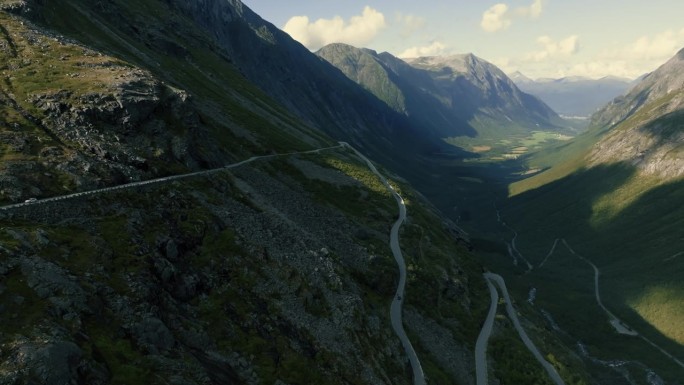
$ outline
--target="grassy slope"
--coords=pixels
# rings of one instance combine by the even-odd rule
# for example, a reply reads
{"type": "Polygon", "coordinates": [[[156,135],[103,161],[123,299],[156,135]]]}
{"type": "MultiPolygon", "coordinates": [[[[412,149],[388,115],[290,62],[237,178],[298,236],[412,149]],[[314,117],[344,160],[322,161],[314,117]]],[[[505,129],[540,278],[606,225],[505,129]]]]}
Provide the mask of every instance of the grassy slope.
{"type": "MultiPolygon", "coordinates": [[[[329,139],[307,128],[242,78],[232,66],[217,53],[202,47],[190,50],[190,58],[170,57],[147,47],[140,41],[127,39],[118,31],[107,28],[103,22],[83,11],[81,2],[66,1],[61,3],[49,2],[44,14],[47,24],[90,46],[103,50],[126,65],[136,65],[148,68],[175,86],[190,91],[198,100],[197,105],[210,132],[224,149],[239,158],[256,153],[309,148],[323,145],[330,143],[329,139]],[[256,141],[240,139],[231,131],[236,125],[256,137],[256,141]]],[[[459,318],[460,326],[449,326],[461,340],[474,341],[485,304],[474,302],[474,309],[441,297],[433,283],[442,273],[463,264],[460,269],[464,285],[474,298],[486,298],[484,284],[476,278],[472,284],[467,282],[467,276],[478,277],[479,265],[458,246],[449,234],[435,225],[439,220],[434,214],[422,209],[418,199],[411,197],[410,188],[404,185],[403,191],[414,204],[409,210],[414,224],[406,234],[407,242],[416,237],[421,247],[420,255],[409,256],[413,270],[411,287],[416,296],[434,298],[439,303],[436,308],[410,295],[407,300],[422,313],[459,318]]],[[[40,256],[59,264],[78,276],[93,268],[93,261],[108,270],[112,282],[105,282],[124,296],[131,290],[123,276],[124,272],[143,274],[150,267],[145,259],[133,257],[125,234],[120,233],[124,218],[113,214],[93,218],[93,235],[84,235],[83,229],[13,221],[5,222],[3,226],[18,227],[31,234],[37,227],[44,228],[63,250],[69,250],[72,256],[67,262],[49,250],[41,250],[40,256]],[[108,258],[100,259],[91,250],[78,246],[91,241],[104,241],[115,253],[108,258]]],[[[91,337],[81,348],[106,364],[115,382],[136,383],[150,374],[154,366],[143,350],[128,339],[112,339],[120,327],[115,323],[98,326],[102,313],[87,319],[82,332],[91,337]]],[[[295,171],[280,166],[277,170],[299,180],[320,203],[334,206],[366,225],[383,231],[391,221],[395,203],[389,196],[364,193],[374,198],[350,204],[349,196],[364,194],[304,181],[295,171]],[[386,215],[368,218],[367,212],[370,205],[386,215]]],[[[263,376],[270,379],[275,373],[286,381],[307,383],[320,381],[318,370],[300,370],[315,367],[315,363],[303,361],[295,355],[279,369],[267,356],[271,353],[259,349],[265,342],[250,330],[220,342],[246,353],[256,355],[263,376]]],[[[198,268],[216,263],[217,249],[238,253],[228,233],[199,235],[189,226],[179,231],[203,247],[194,251],[198,268]]],[[[237,316],[253,311],[249,302],[241,302],[237,293],[233,297],[220,293],[210,294],[207,302],[196,309],[210,326],[222,321],[215,318],[218,307],[227,306],[227,296],[239,310],[237,316]]],[[[368,306],[383,310],[386,300],[384,290],[391,289],[392,262],[382,265],[387,271],[378,278],[361,277],[369,282],[367,289],[368,306]]],[[[153,26],[167,15],[162,3],[147,1],[129,3],[132,12],[144,12],[153,26]]],[[[326,163],[358,179],[367,181],[369,173],[357,164],[331,157],[326,163]]],[[[110,198],[127,206],[144,208],[153,203],[155,194],[135,197],[120,193],[110,198]]],[[[37,318],[43,303],[10,276],[8,292],[23,293],[37,318]]],[[[189,216],[183,222],[211,222],[211,215],[190,201],[183,211],[175,214],[189,216]]],[[[39,89],[67,87],[64,76],[46,79],[44,83],[16,82],[19,86],[39,89]]],[[[151,242],[175,224],[149,223],[145,234],[135,234],[151,242]]],[[[221,193],[204,184],[192,182],[182,190],[200,189],[210,195],[221,193]]],[[[436,378],[444,375],[440,366],[432,362],[429,373],[436,378]]],[[[371,237],[368,246],[382,251],[387,246],[371,237]]],[[[24,328],[11,331],[28,333],[33,323],[26,316],[24,328]]],[[[278,345],[283,354],[293,356],[287,347],[278,345]]],[[[192,47],[192,36],[179,42],[192,47]]],[[[378,194],[377,185],[368,182],[368,188],[378,194]]],[[[15,117],[24,130],[31,125],[15,117]]],[[[93,86],[83,79],[74,86],[93,86]]],[[[12,245],[9,236],[2,244],[12,245]]],[[[81,57],[72,52],[75,61],[81,57]]],[[[17,92],[28,93],[28,88],[17,92]]]]}
{"type": "MultiPolygon", "coordinates": [[[[49,196],[73,191],[76,187],[71,177],[63,171],[46,166],[42,151],[56,148],[56,155],[51,155],[53,161],[66,162],[78,157],[88,158],[90,150],[62,135],[57,136],[39,122],[46,116],[33,100],[35,95],[61,93],[67,105],[78,106],[93,93],[112,95],[116,92],[116,83],[137,68],[147,69],[159,80],[188,92],[199,117],[199,129],[188,136],[188,129],[168,116],[159,116],[178,138],[194,136],[193,150],[200,158],[213,159],[212,163],[244,158],[249,155],[320,147],[333,143],[328,137],[302,123],[243,78],[221,52],[205,43],[212,40],[193,32],[190,22],[178,16],[173,20],[180,28],[166,36],[161,48],[150,43],[145,35],[133,37],[124,30],[141,17],[137,12],[147,15],[143,24],[158,34],[171,20],[169,11],[162,2],[118,2],[125,13],[117,15],[128,22],[121,24],[122,30],[113,28],[88,10],[89,3],[77,1],[51,2],[45,3],[39,28],[4,12],[0,13],[2,50],[0,54],[3,79],[0,85],[0,134],[3,139],[0,149],[1,166],[27,184],[40,190],[20,192],[22,196],[49,196]],[[170,54],[164,44],[173,47],[190,47],[184,55],[170,54]],[[35,173],[11,171],[30,163],[35,173]],[[58,38],[49,30],[57,30],[69,39],[58,38]]],[[[177,161],[140,155],[147,158],[151,166],[161,175],[188,171],[188,167],[177,161]]],[[[115,183],[105,168],[91,170],[107,184],[115,183]]]]}
{"type": "MultiPolygon", "coordinates": [[[[188,90],[199,100],[197,104],[215,140],[237,157],[274,150],[288,150],[312,147],[303,141],[308,137],[316,137],[322,144],[328,140],[304,128],[285,111],[242,78],[237,71],[216,52],[203,46],[190,50],[190,58],[171,57],[146,46],[141,40],[129,39],[120,31],[106,28],[103,20],[99,20],[84,12],[82,2],[69,1],[58,4],[51,2],[46,16],[48,24],[88,44],[103,50],[120,59],[152,70],[177,87],[188,90]],[[256,143],[240,139],[229,129],[235,125],[242,127],[257,138],[256,143]]],[[[416,215],[414,225],[406,230],[407,240],[417,240],[420,247],[408,257],[415,275],[412,284],[419,298],[407,300],[426,313],[462,319],[462,326],[452,330],[459,336],[471,341],[477,333],[478,323],[486,304],[477,303],[475,309],[469,310],[454,305],[440,296],[439,287],[435,287],[434,283],[441,273],[437,263],[450,263],[454,255],[460,255],[461,250],[441,246],[449,243],[449,236],[434,229],[435,215],[410,209],[416,215]],[[430,297],[434,302],[423,301],[430,297]]],[[[166,10],[160,2],[144,1],[126,4],[132,7],[131,12],[145,11],[153,25],[163,19],[166,10]]],[[[476,279],[471,288],[474,298],[486,298],[483,283],[476,279]]],[[[115,345],[110,353],[112,357],[129,357],[128,346],[115,345]]],[[[466,276],[478,277],[477,263],[465,259],[463,263],[468,264],[466,276]]],[[[337,207],[349,197],[343,193],[338,196],[323,197],[337,207]]],[[[194,36],[172,36],[174,41],[192,46],[194,36]]],[[[436,378],[442,378],[441,368],[433,363],[427,366],[432,368],[430,374],[436,378]]],[[[100,339],[105,347],[114,342],[100,339]]],[[[103,219],[103,226],[108,226],[109,219],[103,219]]],[[[312,187],[314,195],[323,194],[312,187]]]]}
{"type": "MultiPolygon", "coordinates": [[[[595,128],[580,136],[577,140],[539,154],[529,160],[533,167],[550,167],[543,173],[511,185],[509,198],[504,211],[504,220],[519,233],[517,244],[522,253],[536,265],[542,261],[556,238],[565,238],[577,252],[594,262],[601,270],[601,291],[604,302],[619,317],[676,356],[684,358],[684,315],[681,311],[684,300],[684,285],[681,280],[684,273],[684,261],[679,253],[684,251],[681,234],[684,223],[684,184],[681,179],[668,181],[642,174],[632,166],[622,163],[589,167],[585,159],[591,147],[606,131],[595,128]]],[[[681,369],[642,341],[617,336],[606,323],[596,327],[596,320],[606,319],[592,299],[592,269],[560,246],[545,267],[518,280],[518,289],[521,296],[532,286],[540,287],[539,301],[564,321],[559,323],[591,346],[592,351],[604,358],[627,358],[641,361],[672,379],[680,378],[681,369]],[[578,308],[585,312],[584,316],[575,313],[578,308]]],[[[661,100],[631,117],[613,130],[619,132],[643,125],[655,118],[661,100]]],[[[509,257],[500,256],[495,263],[503,268],[510,262],[509,257]]]]}
{"type": "MultiPolygon", "coordinates": [[[[189,324],[200,325],[211,335],[221,353],[237,352],[245,356],[251,356],[259,377],[270,384],[279,378],[290,383],[339,383],[324,376],[336,363],[335,357],[321,346],[315,356],[307,356],[293,351],[286,340],[273,341],[273,335],[263,333],[260,328],[239,326],[247,319],[266,317],[263,300],[251,294],[249,288],[261,280],[268,280],[261,269],[271,264],[237,244],[231,227],[214,229],[220,221],[207,207],[207,202],[220,206],[224,200],[236,199],[248,205],[255,205],[234,186],[230,175],[216,175],[212,179],[196,178],[179,184],[150,187],[132,194],[122,191],[89,199],[88,232],[74,219],[75,225],[49,224],[17,220],[3,220],[1,225],[31,234],[42,228],[53,243],[36,251],[39,257],[57,264],[75,276],[82,277],[86,274],[125,298],[136,298],[134,282],[138,279],[155,280],[146,276],[154,269],[155,241],[170,234],[183,240],[184,269],[195,271],[225,269],[230,275],[227,282],[188,302],[190,312],[182,314],[189,324]],[[140,223],[141,233],[127,233],[128,216],[123,212],[145,210],[155,214],[140,223]],[[98,245],[98,250],[83,245],[98,245]]],[[[330,153],[323,156],[313,155],[301,157],[326,169],[343,173],[361,182],[357,187],[341,187],[308,178],[285,159],[279,159],[257,166],[296,189],[302,189],[311,195],[314,205],[300,208],[308,213],[317,213],[317,207],[332,207],[356,223],[367,235],[359,242],[378,256],[371,271],[337,268],[344,279],[351,278],[362,292],[363,306],[389,329],[388,304],[394,293],[396,267],[387,247],[387,233],[396,211],[396,203],[370,171],[348,154],[330,153]]],[[[467,346],[474,341],[487,304],[478,299],[486,299],[484,283],[477,279],[470,281],[468,277],[476,276],[480,268],[473,256],[466,252],[439,223],[439,219],[411,191],[410,186],[402,185],[401,191],[410,203],[409,216],[413,229],[421,228],[421,255],[410,253],[406,256],[411,266],[408,303],[423,314],[444,323],[457,338],[467,346]],[[444,298],[435,282],[445,273],[458,276],[472,303],[464,303],[462,298],[444,298]]],[[[113,383],[144,383],[152,373],[159,373],[150,383],[165,383],[166,375],[151,356],[129,336],[112,338],[122,331],[121,321],[106,308],[97,308],[95,312],[85,315],[81,326],[48,315],[42,322],[55,322],[72,331],[89,337],[79,342],[86,359],[94,359],[107,366],[113,383]]],[[[36,296],[23,282],[18,274],[10,274],[4,281],[7,288],[3,293],[10,303],[2,314],[3,344],[11,341],[13,333],[29,335],[42,318],[47,304],[36,296]],[[13,294],[21,294],[25,299],[21,306],[10,301],[13,294]],[[11,317],[18,312],[24,314],[20,324],[11,317]]],[[[450,378],[445,383],[454,382],[427,352],[420,355],[429,367],[428,375],[435,378],[450,378]]],[[[321,318],[329,317],[324,302],[310,304],[307,311],[321,318]]],[[[387,343],[383,341],[369,341],[361,334],[357,342],[372,352],[387,343]]],[[[21,247],[8,233],[1,233],[0,242],[12,251],[21,247]]],[[[414,250],[413,230],[407,230],[402,236],[403,248],[414,250]]],[[[344,383],[364,383],[361,379],[350,373],[345,373],[344,383]]],[[[288,281],[304,281],[295,272],[282,271],[288,281]]],[[[402,378],[401,368],[391,367],[389,371],[402,378]]],[[[278,305],[269,304],[269,314],[277,313],[278,305]]],[[[194,360],[189,355],[183,359],[190,364],[194,360]]],[[[74,214],[65,211],[65,219],[74,214]]],[[[183,377],[190,373],[175,372],[183,377]]]]}
{"type": "Polygon", "coordinates": [[[116,1],[116,9],[125,12],[117,17],[132,23],[140,21],[141,15],[145,15],[145,24],[151,33],[167,33],[164,43],[187,47],[186,55],[174,55],[146,42],[145,31],[140,31],[138,36],[127,35],[129,25],[123,25],[121,29],[116,29],[117,25],[88,10],[88,5],[78,0],[71,0],[59,3],[50,2],[44,14],[47,24],[63,33],[67,33],[85,44],[126,59],[139,66],[149,69],[164,80],[190,92],[199,99],[197,107],[208,116],[216,138],[223,146],[232,150],[238,150],[227,126],[237,124],[247,129],[256,137],[260,147],[275,150],[312,148],[302,141],[313,137],[321,143],[330,143],[328,139],[316,131],[305,126],[243,77],[218,48],[210,44],[211,39],[200,34],[190,21],[175,14],[164,3],[152,0],[133,2],[116,1]],[[176,30],[168,31],[169,25],[177,25],[176,30]]]}

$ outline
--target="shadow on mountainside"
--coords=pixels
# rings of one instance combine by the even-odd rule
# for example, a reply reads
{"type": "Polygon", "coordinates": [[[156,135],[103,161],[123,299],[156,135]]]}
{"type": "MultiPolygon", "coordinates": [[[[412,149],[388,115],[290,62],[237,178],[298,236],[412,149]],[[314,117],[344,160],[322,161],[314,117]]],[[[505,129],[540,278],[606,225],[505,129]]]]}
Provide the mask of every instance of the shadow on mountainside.
{"type": "Polygon", "coordinates": [[[682,123],[684,123],[684,112],[680,110],[663,115],[656,120],[645,125],[638,130],[641,132],[655,136],[658,140],[658,144],[664,144],[668,141],[678,141],[681,146],[683,140],[678,136],[684,131],[682,128],[682,123]]]}
{"type": "MultiPolygon", "coordinates": [[[[508,224],[518,232],[517,248],[537,267],[547,254],[555,239],[565,239],[575,252],[593,262],[601,271],[599,284],[602,300],[608,309],[640,333],[679,359],[684,359],[684,346],[679,329],[684,322],[684,315],[676,304],[684,302],[684,255],[678,256],[684,249],[681,230],[684,226],[684,180],[658,185],[644,185],[640,196],[624,196],[632,190],[622,191],[636,175],[636,169],[628,164],[622,163],[580,170],[564,178],[508,199],[503,210],[503,215],[508,224]],[[607,200],[620,208],[607,216],[598,208],[598,204],[607,200]]],[[[597,329],[596,320],[607,320],[593,297],[593,271],[588,264],[559,247],[543,268],[517,278],[519,295],[531,285],[539,285],[539,292],[546,290],[556,293],[557,297],[548,299],[548,306],[552,306],[573,324],[578,335],[597,339],[584,341],[608,357],[641,361],[662,376],[674,380],[682,368],[640,339],[618,335],[606,324],[597,329]],[[572,293],[586,293],[576,298],[572,293]]]]}
{"type": "MultiPolygon", "coordinates": [[[[463,136],[474,137],[478,136],[478,132],[467,122],[474,117],[474,109],[456,108],[461,106],[447,105],[437,97],[435,90],[437,87],[427,73],[411,67],[414,76],[405,79],[384,63],[380,63],[386,70],[389,78],[401,91],[406,98],[405,102],[409,117],[413,121],[419,126],[430,127],[432,131],[441,137],[463,136]],[[416,74],[425,75],[416,80],[416,74]]],[[[404,76],[412,76],[405,73],[404,76]]]]}
{"type": "MultiPolygon", "coordinates": [[[[50,5],[39,7],[34,21],[45,27],[56,30],[84,44],[151,71],[159,79],[188,92],[193,106],[209,124],[199,134],[209,142],[225,143],[224,137],[233,135],[232,126],[248,129],[250,136],[255,136],[260,147],[273,148],[312,143],[312,138],[324,142],[329,141],[318,129],[336,140],[348,141],[375,160],[396,169],[418,155],[455,150],[442,142],[439,135],[431,134],[405,116],[393,110],[375,96],[349,79],[336,68],[312,54],[303,46],[246,8],[237,11],[226,5],[228,23],[215,18],[216,14],[195,7],[194,3],[170,2],[164,5],[146,1],[138,6],[155,10],[145,14],[139,13],[137,7],[118,4],[96,5],[80,0],[74,0],[61,7],[50,5]]],[[[240,147],[229,142],[226,147],[240,147]]]]}

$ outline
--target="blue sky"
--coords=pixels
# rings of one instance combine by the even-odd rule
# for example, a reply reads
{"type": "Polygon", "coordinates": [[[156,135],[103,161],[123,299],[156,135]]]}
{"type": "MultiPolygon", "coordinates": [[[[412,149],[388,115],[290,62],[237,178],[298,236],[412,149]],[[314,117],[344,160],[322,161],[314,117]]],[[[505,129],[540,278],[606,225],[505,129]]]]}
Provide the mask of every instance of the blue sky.
{"type": "Polygon", "coordinates": [[[271,0],[244,0],[245,4],[267,20],[284,30],[313,51],[330,42],[342,42],[404,57],[454,54],[471,52],[497,65],[508,73],[518,70],[533,78],[579,75],[596,78],[609,75],[633,78],[656,68],[684,46],[684,0],[652,0],[648,2],[628,0],[505,0],[501,2],[462,0],[432,0],[425,2],[402,0],[368,1],[348,0],[298,0],[290,2],[271,0]]]}

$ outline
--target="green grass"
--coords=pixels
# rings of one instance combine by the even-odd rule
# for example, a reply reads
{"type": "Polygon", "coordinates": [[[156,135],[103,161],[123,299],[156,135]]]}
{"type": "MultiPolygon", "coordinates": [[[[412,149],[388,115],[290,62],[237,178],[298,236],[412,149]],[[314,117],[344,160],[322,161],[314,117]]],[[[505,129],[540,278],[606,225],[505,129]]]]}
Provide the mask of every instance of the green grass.
{"type": "Polygon", "coordinates": [[[465,136],[446,138],[445,141],[450,144],[479,154],[478,158],[473,158],[471,162],[497,163],[505,160],[521,158],[529,152],[538,151],[553,144],[565,142],[572,137],[550,130],[544,130],[537,127],[533,128],[521,126],[513,123],[505,124],[488,119],[476,119],[470,123],[477,127],[478,135],[474,137],[465,136]]]}
{"type": "Polygon", "coordinates": [[[541,385],[548,385],[553,384],[544,370],[522,343],[516,336],[509,334],[513,331],[509,330],[507,334],[490,339],[488,353],[494,359],[494,373],[495,377],[502,379],[502,385],[528,384],[541,385]]]}
{"type": "MultiPolygon", "coordinates": [[[[684,266],[684,261],[676,259],[665,261],[683,250],[678,229],[684,226],[682,206],[672,204],[684,201],[682,181],[655,184],[647,178],[638,178],[629,166],[616,165],[580,171],[539,188],[515,196],[504,211],[504,220],[518,231],[517,247],[534,264],[541,262],[556,238],[565,238],[578,253],[593,261],[602,271],[600,285],[603,301],[610,310],[637,330],[676,356],[684,357],[684,342],[678,325],[684,324],[683,315],[676,304],[684,302],[684,287],[681,282],[684,266]]],[[[615,334],[593,298],[593,272],[589,266],[559,247],[543,270],[517,279],[517,297],[525,296],[530,284],[539,288],[541,303],[563,320],[562,327],[592,346],[593,353],[604,358],[629,358],[642,361],[662,375],[673,376],[679,369],[658,352],[636,339],[626,339],[615,334]],[[583,309],[581,316],[574,309],[583,309]]],[[[506,258],[502,256],[500,266],[504,269],[506,258]]]]}
{"type": "Polygon", "coordinates": [[[91,329],[90,334],[94,337],[92,342],[93,350],[98,352],[104,359],[112,375],[111,380],[112,384],[156,384],[163,383],[153,376],[153,367],[147,365],[143,355],[133,347],[130,340],[126,339],[118,339],[112,338],[110,331],[104,330],[95,331],[91,329]]]}
{"type": "MultiPolygon", "coordinates": [[[[188,91],[202,101],[197,106],[216,130],[215,136],[220,142],[223,135],[233,135],[229,127],[233,123],[247,129],[259,139],[260,146],[268,151],[307,149],[315,147],[304,142],[302,138],[313,138],[319,143],[331,143],[329,138],[303,124],[290,113],[245,79],[226,57],[217,46],[207,46],[208,38],[195,28],[191,21],[173,14],[163,3],[148,0],[132,3],[117,2],[127,21],[135,20],[142,14],[150,16],[145,22],[152,29],[167,25],[170,19],[179,24],[173,33],[163,37],[174,44],[187,48],[187,56],[179,57],[146,45],[146,39],[142,36],[128,36],[131,26],[126,24],[113,26],[96,14],[88,12],[90,5],[74,0],[67,2],[50,13],[47,22],[63,31],[71,33],[82,41],[163,76],[177,87],[188,91]],[[193,31],[184,35],[183,30],[193,31]],[[149,10],[144,13],[139,12],[143,9],[149,10]]],[[[245,144],[241,139],[237,142],[223,142],[227,147],[236,149],[245,144]]]]}
{"type": "Polygon", "coordinates": [[[0,338],[4,343],[7,338],[16,333],[27,333],[33,326],[41,321],[45,313],[48,308],[48,304],[42,299],[38,297],[34,291],[29,287],[23,274],[22,275],[18,268],[3,276],[2,283],[4,286],[4,290],[0,295],[0,301],[3,305],[3,310],[0,314],[0,320],[2,324],[0,338]]]}
{"type": "Polygon", "coordinates": [[[307,156],[306,159],[328,169],[341,171],[359,182],[359,186],[335,185],[318,180],[310,179],[286,159],[276,159],[268,163],[279,172],[283,172],[297,180],[305,190],[312,194],[316,200],[333,206],[352,217],[380,231],[386,231],[387,224],[391,222],[397,210],[396,203],[382,183],[368,168],[364,168],[358,161],[344,160],[327,155],[307,156]]]}
{"type": "MultiPolygon", "coordinates": [[[[443,161],[442,166],[451,170],[430,169],[434,179],[424,176],[416,182],[441,209],[473,235],[474,246],[488,268],[504,275],[514,298],[525,299],[531,286],[538,289],[537,307],[524,307],[522,312],[540,324],[546,322],[537,309],[546,308],[572,337],[557,335],[560,340],[551,351],[558,357],[574,347],[578,340],[588,344],[591,356],[606,360],[619,359],[638,360],[669,381],[678,379],[682,369],[643,341],[617,335],[593,297],[593,270],[585,263],[570,254],[560,244],[544,268],[525,275],[523,267],[513,267],[505,245],[513,236],[512,231],[496,222],[495,206],[501,210],[502,219],[518,233],[517,248],[536,266],[542,261],[557,238],[566,238],[577,252],[593,261],[602,271],[600,284],[603,301],[611,311],[654,342],[680,358],[684,359],[684,346],[681,331],[684,320],[679,304],[684,303],[684,287],[681,282],[684,271],[684,246],[680,238],[683,219],[684,186],[681,179],[673,180],[645,176],[625,162],[590,168],[585,157],[595,143],[606,136],[607,127],[593,127],[573,140],[555,143],[543,143],[541,151],[532,151],[515,161],[468,164],[459,160],[443,161]],[[524,179],[515,175],[527,169],[539,169],[540,173],[524,179]],[[483,180],[484,184],[466,183],[465,178],[474,177],[483,180]]],[[[612,130],[622,134],[634,130],[653,135],[658,143],[669,143],[681,129],[681,115],[671,114],[651,122],[669,102],[664,98],[612,130]]],[[[534,147],[532,142],[520,141],[513,135],[505,140],[484,143],[493,147],[500,145],[508,153],[517,146],[534,147]]],[[[587,368],[573,366],[566,373],[589,371],[600,378],[612,370],[587,363],[587,368]]],[[[643,368],[629,368],[633,376],[646,377],[643,368]]],[[[565,364],[573,360],[558,359],[565,364]]],[[[669,156],[679,155],[675,150],[669,156]]]]}

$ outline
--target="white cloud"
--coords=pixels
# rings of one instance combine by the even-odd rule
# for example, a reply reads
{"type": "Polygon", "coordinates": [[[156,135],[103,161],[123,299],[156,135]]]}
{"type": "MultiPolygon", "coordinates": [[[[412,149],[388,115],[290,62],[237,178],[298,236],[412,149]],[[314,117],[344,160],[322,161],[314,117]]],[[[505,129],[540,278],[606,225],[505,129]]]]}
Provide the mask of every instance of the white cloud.
{"type": "Polygon", "coordinates": [[[444,54],[447,47],[443,42],[435,41],[429,45],[420,47],[413,47],[406,50],[397,56],[401,58],[413,58],[427,56],[438,56],[444,54]]]}
{"type": "Polygon", "coordinates": [[[386,27],[385,17],[382,13],[366,5],[361,15],[353,16],[347,22],[337,15],[331,19],[321,19],[311,22],[307,16],[296,16],[289,19],[283,28],[292,38],[298,41],[311,50],[316,50],[328,44],[338,42],[345,43],[357,46],[363,46],[373,40],[382,29],[386,27]]]}
{"type": "Polygon", "coordinates": [[[512,25],[514,18],[520,18],[535,19],[540,17],[542,13],[545,0],[534,0],[529,6],[516,8],[513,12],[510,12],[510,7],[504,3],[499,3],[492,6],[483,13],[480,25],[485,32],[495,32],[506,29],[512,25]]]}
{"type": "Polygon", "coordinates": [[[600,78],[609,75],[633,79],[646,73],[654,70],[671,58],[684,46],[684,29],[668,29],[660,32],[642,36],[630,42],[615,44],[610,48],[591,54],[586,50],[579,52],[581,48],[579,38],[573,35],[557,41],[547,36],[540,36],[536,42],[540,46],[539,50],[518,56],[507,61],[503,58],[496,62],[509,72],[519,69],[528,76],[537,77],[583,76],[591,78],[600,78]]]}
{"type": "Polygon", "coordinates": [[[498,3],[491,7],[483,13],[481,24],[482,29],[487,32],[494,32],[508,28],[512,22],[508,14],[509,6],[503,3],[498,3]]]}
{"type": "Polygon", "coordinates": [[[600,78],[608,75],[629,78],[635,78],[644,73],[634,69],[628,61],[622,60],[605,61],[601,60],[593,60],[572,65],[567,70],[563,71],[573,75],[583,76],[591,78],[600,78]]]}
{"type": "Polygon", "coordinates": [[[506,73],[510,73],[514,72],[517,68],[513,64],[512,60],[508,57],[499,57],[491,59],[491,63],[492,63],[498,67],[503,71],[506,73]]]}
{"type": "Polygon", "coordinates": [[[576,35],[572,35],[564,39],[557,41],[548,36],[542,36],[537,39],[537,43],[542,46],[542,50],[536,51],[526,55],[525,59],[527,60],[539,62],[558,57],[567,57],[575,54],[580,50],[579,37],[576,35]]]}
{"type": "Polygon", "coordinates": [[[643,36],[636,40],[628,47],[624,50],[623,55],[628,58],[637,59],[665,59],[672,56],[681,49],[684,44],[684,29],[679,31],[671,30],[664,31],[654,36],[643,36]]]}
{"type": "Polygon", "coordinates": [[[520,7],[516,9],[516,13],[520,16],[534,19],[541,16],[543,10],[544,0],[534,0],[532,4],[526,7],[520,7]]]}
{"type": "Polygon", "coordinates": [[[396,18],[397,23],[401,28],[401,34],[403,37],[407,37],[413,34],[413,33],[422,29],[426,26],[426,21],[424,18],[411,14],[407,14],[397,13],[396,18]]]}
{"type": "Polygon", "coordinates": [[[656,34],[642,36],[630,43],[604,52],[595,56],[584,62],[574,64],[567,69],[568,73],[591,77],[599,77],[610,75],[635,78],[643,74],[654,70],[675,55],[684,45],[684,29],[680,30],[669,29],[656,34]]]}

